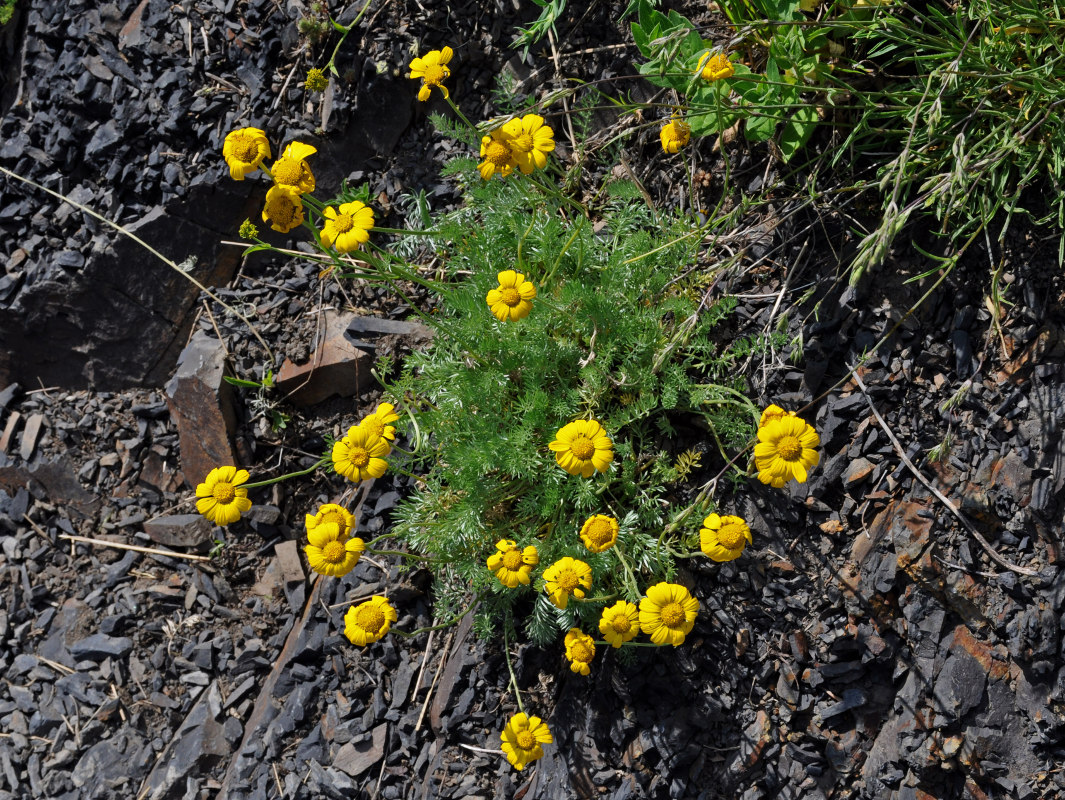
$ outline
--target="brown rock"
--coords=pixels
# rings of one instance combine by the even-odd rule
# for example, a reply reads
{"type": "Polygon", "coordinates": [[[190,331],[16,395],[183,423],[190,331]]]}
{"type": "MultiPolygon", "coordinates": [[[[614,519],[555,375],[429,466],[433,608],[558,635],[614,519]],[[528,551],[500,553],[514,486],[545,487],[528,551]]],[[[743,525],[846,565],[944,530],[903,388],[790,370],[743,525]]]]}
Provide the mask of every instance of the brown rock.
{"type": "Polygon", "coordinates": [[[376,726],[371,732],[369,739],[355,744],[350,742],[343,745],[339,750],[333,760],[333,766],[354,778],[359,776],[383,758],[387,729],[387,723],[376,726]]]}
{"type": "Polygon", "coordinates": [[[356,347],[347,337],[346,332],[355,315],[327,310],[323,316],[321,343],[310,361],[299,366],[286,359],[278,375],[277,386],[292,403],[303,406],[313,405],[333,396],[348,397],[354,396],[369,384],[372,378],[370,371],[373,359],[369,353],[356,347]]]}
{"type": "Polygon", "coordinates": [[[970,630],[964,625],[959,625],[954,629],[950,646],[950,651],[966,652],[979,663],[987,674],[990,680],[1006,680],[1009,676],[1009,655],[1007,649],[1001,644],[992,646],[985,642],[975,638],[970,630]]]}
{"type": "Polygon", "coordinates": [[[50,502],[72,510],[83,516],[92,516],[99,507],[100,500],[82,487],[70,463],[62,457],[52,461],[36,464],[30,467],[0,467],[0,489],[4,489],[12,494],[32,480],[40,484],[50,502]]]}
{"type": "Polygon", "coordinates": [[[41,434],[44,421],[44,416],[38,413],[32,415],[28,418],[25,426],[23,432],[20,445],[20,456],[25,461],[29,461],[32,457],[41,434]]]}
{"type": "Polygon", "coordinates": [[[0,452],[7,452],[9,446],[14,436],[15,431],[21,419],[22,415],[18,411],[13,411],[9,417],[3,431],[2,435],[0,435],[0,452]]]}
{"type": "Polygon", "coordinates": [[[844,475],[844,485],[849,488],[866,479],[872,472],[875,467],[873,463],[864,458],[858,458],[851,463],[844,475]]]}
{"type": "Polygon", "coordinates": [[[286,584],[301,583],[306,579],[299,556],[297,542],[293,540],[286,540],[275,545],[275,551],[281,570],[282,578],[286,584]]]}

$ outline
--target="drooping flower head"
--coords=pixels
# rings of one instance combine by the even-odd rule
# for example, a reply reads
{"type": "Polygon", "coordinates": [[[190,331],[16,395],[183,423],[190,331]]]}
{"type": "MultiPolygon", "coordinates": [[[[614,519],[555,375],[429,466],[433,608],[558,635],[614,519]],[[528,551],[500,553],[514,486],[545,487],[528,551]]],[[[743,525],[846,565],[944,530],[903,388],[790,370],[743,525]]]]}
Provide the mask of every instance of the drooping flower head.
{"type": "Polygon", "coordinates": [[[329,206],[324,209],[325,222],[321,232],[322,241],[329,246],[335,247],[338,252],[344,253],[359,249],[369,238],[369,231],[373,229],[375,220],[373,210],[359,200],[339,205],[339,211],[329,206]]]}
{"type": "Polygon", "coordinates": [[[451,73],[447,65],[453,56],[453,50],[446,45],[442,50],[431,50],[423,56],[412,59],[409,65],[410,70],[408,77],[414,79],[422,79],[423,83],[418,94],[419,101],[425,101],[429,99],[431,91],[431,87],[436,86],[441,90],[445,99],[449,97],[448,88],[441,82],[449,77],[451,73]]]}
{"type": "Polygon", "coordinates": [[[587,549],[594,553],[602,553],[614,546],[618,538],[619,526],[617,520],[613,517],[605,515],[594,515],[585,521],[579,533],[581,539],[587,549]]]}
{"type": "Polygon", "coordinates": [[[794,412],[786,411],[780,407],[774,404],[770,404],[762,413],[758,427],[764,427],[771,421],[789,416],[794,416],[794,412]]]}
{"type": "Polygon", "coordinates": [[[820,455],[816,449],[820,444],[820,439],[813,427],[797,416],[786,415],[770,420],[757,431],[758,443],[753,451],[759,481],[780,489],[790,480],[794,479],[800,483],[806,482],[809,469],[818,464],[820,455]]]}
{"type": "Polygon", "coordinates": [[[660,138],[663,149],[667,154],[675,154],[690,141],[690,126],[680,118],[674,118],[663,126],[660,132],[660,138]]]}
{"type": "Polygon", "coordinates": [[[360,482],[367,479],[381,477],[387,469],[387,463],[384,458],[390,450],[388,443],[381,437],[377,436],[368,429],[353,425],[343,438],[335,442],[332,451],[332,460],[335,468],[338,473],[355,482],[360,482]]]}
{"type": "Polygon", "coordinates": [[[321,70],[316,68],[312,68],[308,70],[305,81],[305,88],[311,92],[323,92],[328,88],[329,82],[329,77],[321,70]]]}
{"type": "Polygon", "coordinates": [[[638,608],[632,603],[622,600],[603,610],[599,625],[599,629],[606,641],[614,648],[618,648],[635,637],[640,632],[638,608]]]}
{"type": "Polygon", "coordinates": [[[700,550],[715,562],[726,562],[738,558],[742,553],[746,545],[753,542],[750,529],[744,519],[737,516],[712,513],[704,519],[700,534],[700,550]]]}
{"type": "Polygon", "coordinates": [[[564,640],[565,656],[570,662],[570,667],[573,672],[587,676],[590,672],[590,664],[595,655],[595,645],[593,639],[578,628],[571,628],[567,633],[564,640]]]}
{"type": "Polygon", "coordinates": [[[592,572],[590,566],[585,562],[568,557],[563,557],[545,570],[543,576],[545,583],[545,590],[551,603],[561,609],[566,610],[571,594],[581,600],[585,595],[585,591],[591,587],[592,579],[592,572]]]}
{"type": "Polygon", "coordinates": [[[251,509],[252,504],[247,495],[247,489],[240,488],[240,484],[247,482],[250,477],[248,471],[230,466],[225,466],[212,469],[203,483],[198,484],[196,488],[196,506],[199,513],[215,524],[224,526],[236,521],[245,513],[251,509]]]}
{"type": "Polygon", "coordinates": [[[271,228],[281,233],[287,233],[302,224],[304,220],[304,210],[302,200],[299,192],[288,186],[275,184],[268,190],[262,215],[263,221],[271,223],[271,228]]]}
{"type": "Polygon", "coordinates": [[[263,130],[251,127],[246,127],[231,132],[226,136],[223,146],[223,156],[230,170],[232,179],[242,181],[247,174],[257,169],[265,158],[272,158],[269,142],[263,130]]]}
{"type": "Polygon", "coordinates": [[[343,533],[341,528],[336,522],[324,522],[308,530],[308,544],[305,549],[309,565],[315,572],[328,576],[341,577],[351,571],[357,564],[366,548],[363,539],[356,537],[349,537],[343,533]]]}
{"type": "Polygon", "coordinates": [[[504,586],[515,589],[519,584],[529,585],[532,569],[540,562],[536,547],[531,545],[520,549],[513,540],[503,539],[496,543],[496,552],[487,559],[487,566],[504,586]]]}
{"type": "Polygon", "coordinates": [[[387,634],[392,623],[397,621],[398,617],[397,613],[385,597],[381,596],[374,596],[370,600],[349,608],[344,617],[345,625],[345,634],[352,643],[361,646],[377,641],[387,634]]]}
{"type": "Polygon", "coordinates": [[[501,127],[481,139],[480,156],[485,160],[477,166],[482,179],[489,180],[493,175],[497,174],[502,178],[509,176],[517,164],[511,138],[501,127]]]}
{"type": "Polygon", "coordinates": [[[331,503],[327,503],[320,506],[314,515],[305,514],[305,525],[308,533],[323,524],[332,523],[338,525],[341,535],[345,536],[349,535],[355,523],[355,518],[347,509],[340,505],[331,503]]]}
{"type": "Polygon", "coordinates": [[[538,717],[529,717],[523,713],[517,713],[510,720],[501,734],[502,748],[510,764],[519,771],[529,764],[543,757],[542,744],[549,744],[554,741],[547,725],[538,717]]]}
{"type": "Polygon", "coordinates": [[[556,434],[556,439],[549,444],[549,449],[555,452],[556,460],[560,467],[570,474],[588,478],[596,471],[605,472],[613,459],[613,445],[602,426],[596,420],[577,420],[562,427],[556,434]]]}
{"type": "Polygon", "coordinates": [[[280,158],[271,166],[270,172],[275,184],[290,187],[300,194],[313,192],[315,188],[315,179],[305,159],[317,152],[316,148],[308,144],[300,142],[291,142],[286,147],[280,158]]]}
{"type": "Polygon", "coordinates": [[[706,51],[701,57],[695,72],[707,83],[734,76],[734,67],[726,54],[722,53],[716,53],[711,55],[710,51],[706,51]]]}
{"type": "Polygon", "coordinates": [[[379,404],[373,413],[368,415],[360,421],[359,426],[365,428],[374,434],[389,441],[394,441],[396,433],[395,427],[389,423],[396,422],[399,418],[392,404],[385,402],[379,404]]]}
{"type": "Polygon", "coordinates": [[[657,645],[671,644],[676,647],[683,643],[686,636],[692,630],[699,608],[699,603],[683,585],[661,582],[647,589],[646,596],[641,599],[639,610],[639,620],[642,631],[650,636],[653,643],[657,645]]]}
{"type": "MultiPolygon", "coordinates": [[[[552,128],[544,124],[544,118],[535,114],[527,114],[520,118],[510,120],[502,126],[501,132],[509,139],[508,143],[513,161],[523,174],[529,174],[536,169],[543,169],[547,162],[547,154],[553,152],[555,148],[552,128]]],[[[482,156],[486,155],[482,150],[482,156]]]]}
{"type": "Polygon", "coordinates": [[[513,270],[505,270],[497,274],[498,287],[489,291],[486,296],[486,301],[491,311],[496,318],[503,322],[520,320],[529,315],[532,307],[532,300],[536,297],[537,291],[535,286],[530,281],[526,280],[524,274],[513,270]]]}

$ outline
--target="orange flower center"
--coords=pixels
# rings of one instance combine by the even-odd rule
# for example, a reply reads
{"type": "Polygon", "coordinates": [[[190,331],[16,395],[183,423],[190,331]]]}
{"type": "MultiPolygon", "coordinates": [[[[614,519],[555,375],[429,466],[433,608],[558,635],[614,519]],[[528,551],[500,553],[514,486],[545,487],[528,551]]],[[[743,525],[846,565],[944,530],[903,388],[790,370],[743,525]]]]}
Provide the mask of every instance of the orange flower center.
{"type": "Polygon", "coordinates": [[[796,461],[801,457],[802,451],[802,446],[798,437],[792,435],[788,435],[781,438],[777,444],[777,451],[781,458],[789,462],[796,461]]]}
{"type": "Polygon", "coordinates": [[[662,607],[660,615],[664,625],[670,628],[677,628],[684,622],[685,618],[684,611],[680,603],[675,602],[671,602],[662,607]]]}
{"type": "Polygon", "coordinates": [[[271,169],[271,173],[275,181],[280,184],[290,185],[294,186],[299,182],[301,175],[301,162],[290,160],[292,159],[280,159],[276,161],[271,169]]]}
{"type": "Polygon", "coordinates": [[[599,517],[595,517],[585,530],[585,535],[588,540],[598,547],[608,544],[613,538],[613,529],[609,520],[599,517]]]}
{"type": "Polygon", "coordinates": [[[356,615],[356,624],[366,632],[372,634],[377,634],[381,629],[385,622],[385,616],[378,606],[373,604],[366,604],[358,609],[356,615]]]}
{"type": "Polygon", "coordinates": [[[426,85],[440,85],[441,81],[449,75],[449,71],[445,66],[441,65],[430,64],[426,66],[424,73],[423,80],[426,85]]]}
{"type": "Polygon", "coordinates": [[[536,743],[534,735],[529,730],[524,730],[516,733],[516,742],[519,748],[523,750],[532,750],[535,746],[536,743]]]}
{"type": "Polygon", "coordinates": [[[370,460],[369,454],[365,448],[358,446],[349,446],[349,460],[356,468],[365,468],[368,464],[370,460]]]}
{"type": "Polygon", "coordinates": [[[729,523],[722,526],[718,533],[718,538],[721,545],[728,549],[735,549],[741,545],[745,540],[745,535],[743,530],[743,526],[737,523],[729,523]]]}
{"type": "Polygon", "coordinates": [[[324,560],[332,564],[338,564],[344,561],[346,554],[346,548],[341,542],[334,540],[326,544],[322,551],[322,555],[324,560]]]}
{"type": "Polygon", "coordinates": [[[338,214],[332,221],[332,227],[336,230],[339,235],[350,231],[354,227],[353,220],[350,214],[338,214]]]}
{"type": "Polygon", "coordinates": [[[595,451],[593,441],[583,434],[578,434],[570,444],[570,450],[578,459],[586,461],[590,459],[595,451]]]}
{"type": "Polygon", "coordinates": [[[523,133],[512,140],[514,148],[523,152],[529,152],[533,149],[534,141],[532,135],[528,133],[523,133]]]}
{"type": "Polygon", "coordinates": [[[493,140],[486,149],[486,160],[498,167],[502,167],[507,165],[511,158],[511,150],[507,145],[497,140],[493,140]]]}
{"type": "Polygon", "coordinates": [[[502,302],[509,307],[515,307],[520,303],[521,299],[520,295],[517,289],[513,287],[508,287],[500,289],[501,298],[502,302]]]}
{"type": "Polygon", "coordinates": [[[347,526],[346,521],[338,511],[334,510],[330,510],[321,514],[320,518],[317,524],[319,525],[332,523],[337,525],[340,531],[343,533],[347,526]]]}
{"type": "Polygon", "coordinates": [[[590,663],[594,657],[594,646],[591,646],[583,639],[576,642],[571,645],[572,660],[579,662],[590,663]]]}
{"type": "Polygon", "coordinates": [[[559,588],[567,592],[571,592],[579,585],[579,579],[576,573],[570,568],[564,568],[559,571],[556,583],[559,588]]]}
{"type": "Polygon", "coordinates": [[[234,146],[235,155],[241,161],[245,163],[253,163],[259,156],[258,146],[254,140],[242,136],[234,146]]]}
{"type": "Polygon", "coordinates": [[[524,563],[521,551],[514,549],[515,550],[510,550],[503,554],[502,562],[504,567],[510,571],[517,571],[524,563]]]}
{"type": "Polygon", "coordinates": [[[223,504],[230,504],[235,498],[235,489],[232,484],[225,482],[220,482],[215,484],[212,490],[212,495],[217,502],[223,504]]]}
{"type": "Polygon", "coordinates": [[[631,628],[631,622],[627,614],[623,613],[616,613],[610,623],[610,625],[614,631],[620,634],[624,634],[629,632],[631,628]]]}

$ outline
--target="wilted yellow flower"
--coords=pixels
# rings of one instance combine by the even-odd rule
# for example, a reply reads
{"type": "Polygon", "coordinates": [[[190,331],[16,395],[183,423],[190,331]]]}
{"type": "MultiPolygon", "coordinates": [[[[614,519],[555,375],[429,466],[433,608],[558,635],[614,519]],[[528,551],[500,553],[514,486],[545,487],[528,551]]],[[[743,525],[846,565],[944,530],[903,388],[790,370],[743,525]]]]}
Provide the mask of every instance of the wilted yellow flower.
{"type": "Polygon", "coordinates": [[[526,280],[523,274],[510,269],[497,273],[498,287],[489,291],[486,296],[486,301],[493,315],[501,321],[514,321],[522,319],[530,313],[532,306],[532,300],[536,297],[537,291],[535,286],[530,281],[526,280]]]}
{"type": "Polygon", "coordinates": [[[523,549],[519,548],[514,540],[502,539],[496,543],[497,552],[491,555],[487,560],[487,567],[494,572],[498,580],[505,586],[509,588],[515,588],[520,584],[526,585],[530,584],[530,575],[533,568],[540,562],[536,546],[528,546],[523,549]]]}
{"type": "Polygon", "coordinates": [[[617,520],[613,517],[605,515],[594,515],[585,521],[579,533],[581,539],[587,549],[594,553],[601,553],[613,547],[618,538],[619,526],[617,520]]]}
{"type": "Polygon", "coordinates": [[[507,137],[512,159],[523,174],[529,174],[536,169],[543,169],[547,162],[547,154],[553,152],[555,148],[552,128],[544,124],[544,118],[535,114],[529,114],[510,120],[502,126],[501,133],[507,137]]]}
{"type": "Polygon", "coordinates": [[[590,672],[590,664],[595,655],[595,649],[594,640],[578,628],[571,628],[567,633],[564,640],[566,658],[571,662],[570,667],[573,672],[587,676],[590,672]]]}
{"type": "Polygon", "coordinates": [[[510,764],[517,770],[523,770],[526,765],[543,757],[542,744],[552,743],[553,739],[547,725],[538,717],[529,717],[523,713],[517,713],[510,720],[501,734],[502,748],[510,764]]]}
{"type": "Polygon", "coordinates": [[[230,466],[213,468],[203,483],[198,484],[196,488],[196,506],[199,513],[215,524],[224,526],[236,521],[253,506],[247,496],[247,489],[240,488],[240,484],[247,482],[250,476],[247,471],[230,466]]]}
{"type": "Polygon", "coordinates": [[[774,404],[770,404],[763,412],[760,419],[759,427],[764,427],[771,421],[789,416],[794,416],[794,412],[787,411],[774,404]]]}
{"type": "Polygon", "coordinates": [[[399,418],[392,404],[385,402],[378,405],[374,412],[361,420],[359,426],[367,429],[375,435],[390,441],[394,441],[396,433],[395,427],[389,423],[396,422],[399,418]]]}
{"type": "Polygon", "coordinates": [[[373,210],[360,201],[353,201],[339,206],[339,211],[327,206],[323,213],[326,219],[321,234],[322,242],[333,247],[339,252],[344,253],[359,249],[369,238],[369,231],[373,229],[375,220],[373,210]]]}
{"type": "Polygon", "coordinates": [[[305,159],[318,151],[311,145],[300,142],[291,142],[286,147],[280,158],[270,167],[270,172],[275,184],[289,187],[301,194],[313,192],[315,188],[315,179],[305,159]]]}
{"type": "Polygon", "coordinates": [[[577,420],[562,427],[556,434],[556,440],[549,443],[549,449],[555,453],[557,463],[569,474],[589,478],[595,471],[604,472],[608,469],[613,458],[612,442],[601,425],[596,420],[577,420]]]}
{"type": "Polygon", "coordinates": [[[581,600],[585,595],[585,591],[591,587],[592,579],[592,574],[590,566],[584,562],[570,557],[564,557],[546,569],[543,574],[545,589],[552,604],[561,609],[566,610],[571,594],[581,600]]]}
{"type": "Polygon", "coordinates": [[[315,68],[311,68],[307,73],[305,81],[305,88],[311,92],[323,92],[328,88],[329,82],[329,78],[322,70],[315,68]]]}
{"type": "Polygon", "coordinates": [[[374,596],[370,600],[349,608],[344,617],[345,625],[345,634],[352,643],[361,646],[377,641],[387,634],[392,623],[398,620],[398,614],[385,597],[379,596],[374,596]]]}
{"type": "Polygon", "coordinates": [[[742,553],[746,545],[754,542],[749,527],[743,518],[732,515],[720,516],[713,512],[704,519],[700,534],[700,550],[715,562],[726,562],[738,558],[742,553]]]}
{"type": "Polygon", "coordinates": [[[701,56],[696,72],[705,82],[711,82],[730,77],[734,74],[734,67],[726,54],[722,53],[711,54],[709,50],[701,56]]]}
{"type": "Polygon", "coordinates": [[[441,90],[445,99],[449,97],[448,88],[441,82],[450,76],[450,70],[447,65],[454,53],[450,47],[445,46],[442,50],[431,50],[423,56],[414,58],[409,64],[410,72],[407,77],[415,79],[421,78],[423,82],[418,94],[419,101],[425,101],[429,99],[431,91],[431,87],[436,86],[441,90]]]}
{"type": "Polygon", "coordinates": [[[663,149],[667,154],[675,154],[690,141],[690,126],[685,122],[679,118],[673,118],[670,122],[666,123],[662,128],[660,132],[660,138],[663,149]]]}
{"type": "Polygon", "coordinates": [[[288,186],[275,184],[268,190],[262,215],[263,221],[271,223],[272,229],[282,233],[286,233],[301,225],[304,220],[304,212],[302,200],[299,192],[288,186]]]}
{"type": "Polygon", "coordinates": [[[497,173],[502,178],[509,176],[517,164],[511,138],[500,128],[483,137],[481,141],[480,154],[484,161],[477,166],[482,179],[487,180],[497,173]]]}
{"type": "Polygon", "coordinates": [[[314,515],[305,514],[305,525],[308,533],[320,525],[333,522],[339,526],[341,535],[347,536],[350,532],[355,523],[355,518],[347,509],[340,505],[331,503],[327,503],[320,506],[314,515]]]}
{"type": "Polygon", "coordinates": [[[233,131],[226,136],[223,146],[223,156],[230,169],[231,177],[235,180],[243,180],[246,175],[258,168],[264,159],[272,157],[270,146],[265,134],[261,129],[247,127],[233,131]]]}
{"type": "Polygon", "coordinates": [[[309,565],[315,572],[328,576],[341,577],[351,571],[357,564],[366,548],[363,539],[356,537],[349,537],[344,534],[341,527],[336,522],[324,522],[308,530],[308,544],[305,549],[309,565]]]}
{"type": "Polygon", "coordinates": [[[241,238],[248,239],[252,239],[258,236],[258,228],[247,218],[239,227],[238,233],[241,238]]]}
{"type": "Polygon", "coordinates": [[[639,610],[639,619],[642,631],[650,636],[653,643],[657,645],[671,644],[676,647],[683,643],[686,636],[692,630],[699,608],[699,604],[686,588],[678,584],[661,582],[647,589],[645,597],[641,599],[639,610]]]}
{"type": "Polygon", "coordinates": [[[758,443],[753,451],[759,481],[781,489],[791,478],[802,484],[807,480],[808,470],[819,462],[819,454],[815,448],[820,445],[819,435],[809,424],[797,416],[784,416],[771,420],[757,430],[758,443]]]}
{"type": "Polygon", "coordinates": [[[387,469],[387,463],[383,457],[389,453],[389,445],[383,438],[375,435],[369,429],[352,426],[344,437],[334,443],[332,451],[332,460],[335,468],[338,473],[355,482],[381,477],[387,469]]]}
{"type": "Polygon", "coordinates": [[[618,648],[635,637],[640,632],[638,608],[632,603],[623,600],[617,602],[611,607],[604,609],[599,624],[599,629],[608,643],[614,648],[618,648]]]}

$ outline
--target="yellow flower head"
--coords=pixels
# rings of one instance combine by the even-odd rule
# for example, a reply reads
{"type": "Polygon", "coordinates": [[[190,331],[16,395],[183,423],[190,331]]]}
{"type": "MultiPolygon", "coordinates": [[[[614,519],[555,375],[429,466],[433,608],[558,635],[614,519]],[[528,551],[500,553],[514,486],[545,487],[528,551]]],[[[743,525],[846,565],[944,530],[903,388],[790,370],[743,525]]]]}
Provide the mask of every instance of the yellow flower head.
{"type": "Polygon", "coordinates": [[[749,527],[743,518],[731,515],[720,516],[713,512],[704,519],[700,535],[700,548],[705,555],[717,562],[726,562],[738,558],[742,553],[746,545],[753,542],[749,527]]]}
{"type": "Polygon", "coordinates": [[[308,71],[305,81],[305,88],[311,92],[323,92],[328,88],[329,82],[328,77],[321,69],[313,68],[308,71]]]}
{"type": "Polygon", "coordinates": [[[343,438],[335,442],[332,451],[332,460],[335,468],[338,473],[355,482],[360,482],[367,479],[381,477],[387,469],[387,462],[383,459],[390,449],[387,442],[367,429],[356,426],[352,426],[343,438]]]}
{"type": "MultiPolygon", "coordinates": [[[[513,119],[502,125],[501,132],[507,139],[513,161],[523,174],[529,174],[536,169],[543,169],[547,162],[547,154],[553,152],[555,148],[552,128],[545,125],[542,117],[535,114],[528,114],[519,119],[513,119]]],[[[482,148],[482,156],[487,155],[482,148]]]]}
{"type": "Polygon", "coordinates": [[[728,57],[723,53],[711,54],[709,50],[701,56],[696,72],[707,83],[734,76],[734,68],[728,57]]]}
{"type": "Polygon", "coordinates": [[[519,548],[514,540],[502,539],[496,543],[497,552],[491,555],[487,560],[487,567],[494,572],[498,580],[505,586],[509,588],[515,588],[520,584],[529,585],[532,569],[540,562],[536,546],[528,546],[523,549],[519,548]]]}
{"type": "Polygon", "coordinates": [[[770,404],[763,412],[760,419],[759,427],[764,427],[771,421],[782,418],[786,416],[794,416],[794,412],[787,411],[774,404],[770,404]]]}
{"type": "Polygon", "coordinates": [[[526,280],[523,274],[510,269],[497,273],[498,287],[489,291],[486,296],[486,301],[491,311],[496,318],[503,322],[520,320],[529,315],[532,307],[532,300],[536,297],[537,291],[535,286],[530,281],[526,280]]]}
{"type": "Polygon", "coordinates": [[[395,427],[389,423],[396,422],[399,418],[392,404],[386,402],[378,405],[374,412],[361,420],[358,426],[365,428],[374,434],[389,441],[394,441],[396,433],[395,427]]]}
{"type": "Polygon", "coordinates": [[[324,522],[308,530],[308,544],[305,549],[309,565],[315,572],[326,576],[339,577],[345,575],[355,567],[366,548],[363,539],[356,537],[348,537],[342,532],[342,528],[335,522],[324,522]]]}
{"type": "Polygon", "coordinates": [[[581,539],[587,549],[594,553],[602,553],[614,546],[618,538],[619,526],[617,520],[613,517],[602,515],[594,515],[585,521],[579,533],[581,539]]]}
{"type": "Polygon", "coordinates": [[[564,642],[566,658],[570,661],[570,667],[573,672],[587,676],[590,672],[590,664],[595,655],[595,647],[593,639],[578,628],[571,628],[566,634],[564,642]]]}
{"type": "Polygon", "coordinates": [[[431,91],[431,87],[436,86],[441,90],[445,99],[449,97],[448,88],[441,82],[449,77],[451,73],[447,65],[453,56],[453,50],[446,46],[440,50],[431,50],[423,56],[414,58],[409,65],[410,70],[408,77],[414,79],[422,79],[423,83],[418,94],[419,101],[425,101],[429,99],[431,91]]]}
{"type": "Polygon", "coordinates": [[[597,471],[604,472],[608,469],[613,458],[613,445],[602,426],[596,420],[578,420],[562,427],[556,434],[556,439],[549,444],[549,449],[555,453],[557,463],[569,474],[589,478],[597,471]]]}
{"type": "Polygon", "coordinates": [[[239,470],[232,466],[213,468],[203,483],[198,484],[196,488],[196,506],[199,513],[215,524],[224,526],[236,521],[245,513],[251,509],[252,503],[247,497],[247,489],[239,488],[241,484],[247,482],[250,476],[246,470],[239,470]]]}
{"type": "Polygon", "coordinates": [[[315,188],[315,179],[305,159],[317,152],[316,147],[300,142],[291,142],[286,147],[280,158],[270,167],[270,172],[275,184],[290,187],[301,194],[313,192],[315,188]]]}
{"type": "Polygon", "coordinates": [[[320,506],[314,515],[305,514],[305,525],[308,533],[323,524],[332,523],[338,526],[343,537],[349,535],[355,523],[355,517],[345,508],[337,504],[328,503],[320,506]]]}
{"type": "Polygon", "coordinates": [[[809,469],[819,463],[819,454],[816,449],[820,444],[820,439],[813,427],[797,416],[783,416],[769,421],[757,430],[757,437],[759,441],[754,450],[754,458],[759,480],[776,488],[782,488],[788,480],[794,479],[800,483],[806,482],[809,469]]]}
{"type": "Polygon", "coordinates": [[[397,621],[398,617],[397,613],[385,597],[379,596],[373,596],[370,600],[349,608],[344,617],[345,627],[344,633],[352,643],[361,646],[377,641],[387,634],[392,623],[397,621]]]}
{"type": "Polygon", "coordinates": [[[585,562],[568,557],[564,557],[546,569],[543,574],[545,589],[552,604],[561,609],[566,610],[571,594],[581,600],[585,595],[585,591],[591,587],[592,579],[591,567],[585,562]]]}
{"type": "Polygon", "coordinates": [[[663,149],[667,154],[675,154],[690,141],[690,126],[685,122],[679,118],[673,118],[670,122],[666,123],[662,128],[660,132],[660,138],[663,149]]]}
{"type": "Polygon", "coordinates": [[[272,157],[270,146],[265,134],[261,129],[246,127],[231,132],[226,136],[223,146],[223,156],[230,170],[231,176],[234,180],[243,180],[246,175],[258,168],[264,159],[272,157]]]}
{"type": "Polygon", "coordinates": [[[517,163],[511,137],[501,128],[483,137],[481,141],[480,154],[484,161],[477,166],[482,179],[487,180],[497,173],[502,179],[510,175],[517,163]]]}
{"type": "Polygon", "coordinates": [[[530,763],[543,757],[542,744],[549,744],[554,741],[547,725],[538,717],[529,717],[523,713],[517,713],[512,717],[501,734],[502,748],[510,764],[519,771],[530,763]]]}
{"type": "Polygon", "coordinates": [[[339,252],[344,253],[359,249],[369,238],[369,231],[373,229],[375,220],[373,210],[360,201],[353,201],[339,206],[339,211],[327,206],[323,212],[326,219],[321,234],[322,241],[329,246],[333,246],[339,252]]]}
{"type": "Polygon", "coordinates": [[[639,612],[635,605],[622,599],[603,611],[599,624],[599,629],[606,641],[614,648],[618,648],[635,637],[639,632],[639,612]]]}
{"type": "Polygon", "coordinates": [[[287,233],[302,224],[304,219],[304,212],[302,200],[299,192],[288,186],[276,184],[267,191],[262,218],[264,222],[270,222],[273,230],[283,233],[287,233]]]}
{"type": "Polygon", "coordinates": [[[676,647],[683,643],[686,635],[692,630],[700,605],[682,585],[661,582],[649,588],[639,604],[639,620],[642,631],[650,636],[653,643],[657,645],[671,644],[676,647]]]}

